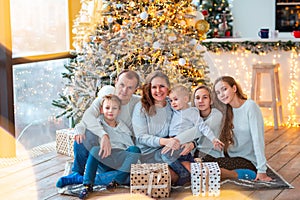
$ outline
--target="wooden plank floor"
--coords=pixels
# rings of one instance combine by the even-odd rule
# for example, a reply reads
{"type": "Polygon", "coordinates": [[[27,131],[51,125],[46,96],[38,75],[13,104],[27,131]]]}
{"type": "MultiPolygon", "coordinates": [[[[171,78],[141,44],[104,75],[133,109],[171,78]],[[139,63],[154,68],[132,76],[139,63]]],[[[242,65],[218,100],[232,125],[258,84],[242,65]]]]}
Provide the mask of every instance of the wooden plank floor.
{"type": "MultiPolygon", "coordinates": [[[[278,190],[243,191],[239,190],[231,190],[227,188],[221,188],[221,195],[214,198],[210,197],[193,197],[190,191],[176,192],[172,192],[169,199],[183,199],[187,200],[192,199],[221,199],[219,200],[230,199],[260,199],[267,200],[271,199],[282,200],[289,200],[300,199],[300,128],[292,128],[282,127],[278,130],[273,130],[273,127],[267,127],[265,132],[266,154],[269,165],[282,175],[285,179],[295,187],[294,189],[278,190]]],[[[57,153],[54,151],[34,158],[23,161],[4,168],[0,168],[0,199],[6,199],[10,200],[15,199],[39,199],[56,200],[77,199],[76,197],[58,194],[55,185],[56,181],[63,173],[66,160],[71,162],[71,158],[57,153]]],[[[114,192],[96,192],[89,196],[89,199],[149,199],[139,195],[135,196],[131,196],[128,189],[118,189],[114,192]]]]}

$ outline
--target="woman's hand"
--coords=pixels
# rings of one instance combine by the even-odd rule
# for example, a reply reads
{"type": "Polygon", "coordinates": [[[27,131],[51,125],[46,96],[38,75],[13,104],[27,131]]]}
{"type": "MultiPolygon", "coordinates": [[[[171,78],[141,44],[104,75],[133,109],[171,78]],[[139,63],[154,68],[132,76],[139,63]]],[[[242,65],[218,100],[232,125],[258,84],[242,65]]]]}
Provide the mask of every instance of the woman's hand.
{"type": "Polygon", "coordinates": [[[82,143],[83,141],[84,139],[85,141],[85,134],[77,134],[79,135],[75,135],[74,138],[74,139],[77,143],[78,144],[82,143]]]}
{"type": "Polygon", "coordinates": [[[179,154],[182,155],[186,155],[191,152],[194,148],[195,147],[193,142],[190,142],[186,143],[182,145],[181,146],[182,150],[183,149],[181,153],[179,154]]]}
{"type": "Polygon", "coordinates": [[[174,138],[168,138],[166,142],[166,144],[162,150],[161,153],[164,154],[165,154],[171,150],[172,150],[171,155],[172,155],[174,150],[178,150],[180,147],[180,141],[178,139],[174,138]]]}
{"type": "Polygon", "coordinates": [[[257,175],[255,179],[255,181],[260,181],[258,180],[263,181],[264,181],[268,182],[272,180],[271,176],[270,178],[266,173],[257,173],[257,175]]]}
{"type": "Polygon", "coordinates": [[[214,140],[213,138],[213,143],[214,149],[221,151],[222,151],[223,147],[224,147],[224,143],[219,140],[220,139],[215,138],[214,140]]]}

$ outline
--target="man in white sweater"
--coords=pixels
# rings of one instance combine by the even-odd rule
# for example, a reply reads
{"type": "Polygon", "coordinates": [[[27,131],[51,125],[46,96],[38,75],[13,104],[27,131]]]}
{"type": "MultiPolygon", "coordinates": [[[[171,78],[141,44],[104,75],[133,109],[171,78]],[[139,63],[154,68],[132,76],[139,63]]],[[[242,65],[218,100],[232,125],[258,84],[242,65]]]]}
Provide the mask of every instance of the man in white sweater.
{"type": "Polygon", "coordinates": [[[75,127],[75,131],[74,154],[74,162],[72,168],[73,173],[67,176],[61,177],[56,184],[57,187],[64,187],[65,185],[76,184],[82,183],[82,175],[84,174],[85,166],[89,154],[89,150],[94,146],[100,145],[100,150],[99,154],[104,158],[109,156],[111,153],[111,146],[110,141],[108,135],[104,130],[102,126],[98,121],[98,117],[100,114],[100,110],[99,110],[102,99],[102,97],[108,94],[113,94],[117,95],[120,99],[122,103],[121,112],[118,118],[124,122],[130,129],[133,133],[131,118],[134,106],[140,99],[140,97],[134,94],[140,83],[139,75],[135,72],[130,70],[123,70],[118,76],[115,83],[115,88],[112,86],[103,86],[99,92],[98,96],[93,102],[91,106],[87,109],[83,115],[81,123],[79,123],[84,125],[79,125],[75,127]],[[101,144],[98,143],[100,137],[101,139],[101,144]]]}

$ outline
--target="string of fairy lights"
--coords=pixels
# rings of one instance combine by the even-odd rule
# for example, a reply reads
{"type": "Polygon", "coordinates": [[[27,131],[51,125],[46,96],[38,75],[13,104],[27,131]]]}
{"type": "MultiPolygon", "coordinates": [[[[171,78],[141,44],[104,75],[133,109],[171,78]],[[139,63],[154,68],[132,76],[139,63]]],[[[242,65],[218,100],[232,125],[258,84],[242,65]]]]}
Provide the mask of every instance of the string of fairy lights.
{"type": "MultiPolygon", "coordinates": [[[[298,75],[300,71],[299,66],[300,51],[299,50],[299,43],[295,42],[287,41],[289,48],[281,49],[274,49],[267,43],[261,43],[260,48],[268,49],[268,52],[264,51],[258,52],[254,50],[258,46],[253,46],[253,50],[246,50],[241,41],[238,48],[231,49],[225,48],[220,48],[223,43],[212,44],[214,45],[218,45],[218,50],[211,51],[210,53],[214,63],[218,68],[220,74],[235,76],[243,87],[245,93],[250,96],[251,87],[252,71],[251,67],[253,63],[260,63],[264,62],[277,63],[281,64],[280,70],[281,90],[287,88],[286,91],[280,91],[287,96],[282,96],[284,102],[285,100],[284,108],[287,109],[287,119],[280,125],[290,127],[299,127],[299,117],[297,114],[297,108],[299,111],[299,77],[298,75]],[[284,66],[284,70],[287,75],[282,75],[284,66]]],[[[272,115],[267,115],[265,118],[265,124],[269,126],[274,126],[273,122],[272,115]]],[[[262,89],[261,94],[265,95],[269,92],[266,84],[262,89]]],[[[232,42],[231,46],[234,46],[236,42],[232,42]]],[[[204,46],[208,46],[208,49],[212,47],[210,47],[204,43],[204,46]]],[[[249,48],[249,44],[245,47],[249,48]]],[[[229,42],[227,42],[226,47],[229,42]]]]}
{"type": "MultiPolygon", "coordinates": [[[[204,42],[200,45],[195,45],[199,53],[194,56],[202,56],[202,53],[207,50],[211,54],[220,74],[229,74],[239,78],[239,80],[249,97],[250,92],[252,72],[249,63],[261,62],[265,60],[273,63],[282,62],[282,54],[288,55],[287,60],[283,62],[288,64],[282,67],[288,68],[288,82],[284,76],[280,79],[286,81],[281,85],[288,88],[284,91],[287,95],[283,97],[286,102],[285,107],[287,115],[287,119],[283,125],[290,127],[299,126],[299,115],[296,114],[299,112],[299,59],[299,42],[294,42],[288,41],[286,42],[280,41],[271,43],[265,42],[263,43],[247,42],[208,43],[204,42]],[[222,59],[225,55],[226,60],[222,59]]],[[[75,20],[73,32],[76,36],[73,44],[77,52],[88,49],[92,52],[92,49],[87,48],[86,43],[92,39],[96,40],[100,38],[90,36],[98,29],[94,23],[96,18],[103,18],[103,7],[107,7],[108,5],[99,0],[81,0],[82,8],[78,16],[75,20]]],[[[48,97],[49,92],[49,88],[53,88],[58,87],[51,84],[46,83],[49,77],[49,73],[43,73],[46,75],[41,75],[39,83],[22,92],[25,96],[21,97],[20,101],[30,98],[34,99],[36,95],[43,96],[50,102],[52,97],[48,97]],[[46,90],[40,86],[47,87],[46,90]]],[[[23,86],[21,77],[32,73],[32,68],[27,70],[15,71],[20,78],[15,80],[16,88],[23,86]]],[[[184,66],[189,59],[177,58],[171,62],[175,65],[184,66]]],[[[87,96],[94,96],[95,85],[85,85],[87,96]]],[[[169,45],[174,38],[181,38],[173,32],[162,40],[168,40],[169,45]]],[[[184,44],[188,47],[192,44],[200,44],[195,38],[189,36],[189,40],[184,44]]],[[[195,73],[191,76],[200,77],[204,76],[198,71],[189,71],[189,73],[195,73]]],[[[72,94],[72,88],[66,85],[65,90],[65,94],[72,94]]],[[[266,125],[273,125],[272,118],[265,120],[266,125]]],[[[153,48],[162,46],[164,42],[154,43],[153,48]]],[[[86,103],[78,107],[77,110],[85,110],[86,103]]],[[[37,99],[36,107],[31,110],[38,110],[40,102],[37,99]]],[[[22,111],[22,107],[18,108],[19,113],[26,113],[27,109],[22,111]]],[[[150,35],[137,34],[141,37],[147,38],[150,35]]],[[[91,64],[97,62],[94,60],[90,60],[91,64]]],[[[115,29],[122,28],[115,25],[115,29]]],[[[207,63],[201,59],[199,62],[207,63]]],[[[152,43],[151,38],[148,43],[152,43]]],[[[27,117],[29,121],[32,118],[27,117]]],[[[71,106],[79,106],[74,104],[71,106]]],[[[191,52],[195,49],[190,49],[191,52]]],[[[58,72],[57,76],[60,76],[58,72]]]]}
{"type": "Polygon", "coordinates": [[[292,127],[299,126],[299,122],[297,120],[296,109],[299,105],[298,101],[297,94],[299,94],[298,89],[299,88],[297,79],[299,78],[298,73],[299,75],[299,61],[300,53],[295,50],[297,49],[293,48],[292,52],[290,55],[290,61],[289,59],[290,67],[290,71],[289,78],[291,82],[288,92],[288,105],[287,105],[289,113],[287,124],[287,126],[292,127]]]}
{"type": "Polygon", "coordinates": [[[54,114],[58,112],[58,108],[50,106],[53,99],[57,94],[64,86],[61,79],[61,73],[66,70],[62,67],[56,67],[59,66],[63,66],[67,62],[67,58],[63,60],[58,60],[34,63],[25,64],[19,65],[14,66],[13,70],[14,78],[14,95],[15,123],[17,136],[21,136],[23,131],[26,131],[26,127],[33,125],[49,123],[49,122],[59,125],[62,121],[61,117],[60,119],[55,118],[54,114]],[[35,77],[34,79],[31,77],[35,77]]]}
{"type": "MultiPolygon", "coordinates": [[[[73,32],[75,35],[73,45],[77,54],[84,54],[91,55],[84,58],[90,62],[79,66],[86,68],[85,71],[77,71],[76,75],[82,77],[87,73],[97,77],[98,75],[90,69],[88,65],[93,66],[96,62],[94,55],[100,56],[102,60],[106,60],[108,65],[113,64],[118,70],[123,67],[125,63],[135,70],[140,72],[141,77],[145,76],[145,67],[140,67],[147,63],[151,67],[163,66],[172,81],[178,81],[178,72],[185,73],[194,78],[205,76],[205,69],[201,71],[197,70],[193,71],[194,66],[205,66],[205,60],[199,58],[197,62],[192,59],[197,57],[202,58],[202,54],[206,50],[211,53],[218,55],[226,53],[228,56],[225,62],[217,56],[214,61],[222,75],[231,72],[230,75],[237,77],[244,76],[240,80],[245,89],[246,94],[250,94],[250,87],[252,71],[249,67],[249,63],[261,62],[262,58],[269,57],[269,52],[279,52],[274,54],[271,62],[276,63],[280,58],[280,51],[287,51],[292,52],[291,55],[289,69],[291,83],[288,90],[288,121],[282,125],[291,126],[297,126],[297,93],[298,88],[297,81],[299,50],[299,43],[278,41],[269,43],[263,43],[248,41],[242,42],[224,42],[220,43],[216,42],[201,43],[206,37],[206,33],[209,27],[202,14],[191,4],[197,1],[142,0],[120,1],[81,0],[82,7],[78,16],[74,22],[73,32]],[[113,52],[117,52],[120,56],[123,51],[129,54],[123,57],[117,56],[113,52]],[[162,52],[172,52],[172,56],[167,58],[162,52]],[[173,46],[179,44],[183,45],[181,49],[173,46]],[[124,43],[125,36],[127,41],[135,41],[124,43]],[[254,59],[252,54],[258,55],[254,59]],[[174,66],[178,67],[174,71],[174,66]],[[152,27],[151,31],[148,27],[152,27]],[[139,46],[143,46],[142,50],[139,46]]],[[[82,113],[85,109],[88,103],[81,99],[81,105],[76,105],[76,100],[72,100],[71,105],[76,109],[66,108],[73,112],[82,113]]],[[[105,67],[99,67],[100,75],[105,76],[105,71],[112,71],[115,70],[103,65],[105,67]]],[[[266,125],[272,125],[272,120],[266,120],[266,125]]],[[[88,94],[80,94],[76,96],[87,96],[91,93],[89,90],[88,94]]]]}
{"type": "Polygon", "coordinates": [[[157,28],[165,25],[170,29],[178,31],[182,35],[187,35],[202,40],[206,38],[205,34],[209,28],[209,24],[204,19],[204,17],[201,12],[196,9],[196,6],[193,6],[193,1],[189,0],[180,1],[178,0],[174,1],[170,0],[142,0],[120,1],[85,0],[81,0],[81,4],[82,6],[78,16],[74,21],[73,32],[75,35],[73,45],[78,53],[84,49],[82,49],[90,39],[99,24],[116,32],[123,28],[125,26],[129,27],[133,29],[139,26],[157,28]]]}
{"type": "Polygon", "coordinates": [[[81,0],[82,7],[74,22],[73,33],[75,35],[73,45],[75,49],[74,53],[76,56],[75,61],[68,66],[70,73],[65,77],[69,78],[69,82],[66,86],[68,91],[61,94],[59,100],[53,100],[53,105],[65,109],[58,117],[65,116],[74,118],[76,124],[81,118],[83,113],[89,106],[91,102],[96,96],[96,91],[104,85],[111,84],[119,71],[123,69],[131,69],[137,72],[141,78],[142,83],[149,73],[155,70],[161,70],[167,74],[171,83],[175,84],[180,83],[192,88],[200,84],[210,84],[208,65],[203,57],[205,50],[200,42],[206,38],[206,33],[209,29],[209,24],[204,18],[203,14],[197,9],[192,0],[141,0],[119,1],[81,0]]]}

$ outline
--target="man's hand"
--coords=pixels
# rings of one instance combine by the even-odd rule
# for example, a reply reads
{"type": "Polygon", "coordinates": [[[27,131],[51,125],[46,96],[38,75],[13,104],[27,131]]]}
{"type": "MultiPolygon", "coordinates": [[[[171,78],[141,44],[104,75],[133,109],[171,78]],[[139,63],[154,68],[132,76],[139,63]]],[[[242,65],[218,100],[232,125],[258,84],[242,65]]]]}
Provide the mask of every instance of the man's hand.
{"type": "Polygon", "coordinates": [[[80,135],[75,135],[74,137],[75,141],[79,144],[83,142],[84,139],[85,141],[85,134],[78,134],[80,135]]]}
{"type": "Polygon", "coordinates": [[[111,145],[109,137],[106,133],[101,139],[101,141],[99,155],[102,159],[107,157],[111,155],[111,145]]]}

